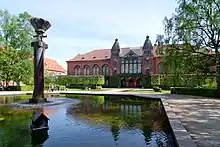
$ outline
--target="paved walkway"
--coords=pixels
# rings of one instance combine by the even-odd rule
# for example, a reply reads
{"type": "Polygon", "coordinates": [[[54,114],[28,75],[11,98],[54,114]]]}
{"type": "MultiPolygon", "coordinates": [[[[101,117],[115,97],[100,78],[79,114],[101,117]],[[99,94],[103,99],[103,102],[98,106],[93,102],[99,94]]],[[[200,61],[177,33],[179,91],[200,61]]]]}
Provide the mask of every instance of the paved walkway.
{"type": "Polygon", "coordinates": [[[176,115],[182,123],[185,128],[189,133],[191,137],[198,147],[220,147],[220,100],[216,99],[209,98],[205,98],[193,96],[179,95],[169,95],[166,101],[170,107],[170,110],[176,114],[176,115]]]}

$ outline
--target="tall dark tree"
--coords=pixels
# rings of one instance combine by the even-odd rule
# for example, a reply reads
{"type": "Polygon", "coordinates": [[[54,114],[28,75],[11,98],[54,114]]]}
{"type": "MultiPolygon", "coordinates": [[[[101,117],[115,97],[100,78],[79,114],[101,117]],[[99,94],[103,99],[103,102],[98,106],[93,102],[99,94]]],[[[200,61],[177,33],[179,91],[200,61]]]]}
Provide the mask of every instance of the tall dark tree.
{"type": "MultiPolygon", "coordinates": [[[[192,57],[199,56],[198,59],[203,59],[207,61],[207,63],[214,61],[216,66],[216,76],[217,90],[220,95],[220,55],[219,51],[220,47],[220,0],[179,0],[178,3],[179,5],[177,9],[175,14],[170,18],[165,17],[165,42],[173,47],[175,50],[182,51],[186,54],[189,53],[188,55],[192,57]],[[214,53],[216,54],[212,54],[212,50],[214,53]]],[[[199,69],[199,64],[197,65],[199,69]]],[[[204,65],[201,62],[200,64],[204,65]]],[[[196,62],[192,60],[194,62],[196,62]]]]}

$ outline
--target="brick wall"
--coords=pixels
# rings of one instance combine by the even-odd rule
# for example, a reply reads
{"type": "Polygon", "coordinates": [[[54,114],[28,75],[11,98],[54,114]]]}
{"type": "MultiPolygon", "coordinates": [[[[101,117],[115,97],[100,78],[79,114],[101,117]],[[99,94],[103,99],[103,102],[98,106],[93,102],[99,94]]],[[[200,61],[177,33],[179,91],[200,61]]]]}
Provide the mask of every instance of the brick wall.
{"type": "Polygon", "coordinates": [[[94,65],[98,65],[99,69],[99,74],[102,75],[102,69],[103,65],[108,65],[109,69],[110,74],[111,73],[113,69],[110,63],[110,59],[106,59],[108,60],[102,60],[86,61],[78,61],[70,62],[72,61],[67,62],[67,69],[68,73],[66,74],[71,75],[75,75],[75,68],[76,66],[80,66],[80,75],[84,75],[84,67],[87,65],[89,68],[89,75],[92,75],[93,74],[93,70],[92,70],[94,65]]]}

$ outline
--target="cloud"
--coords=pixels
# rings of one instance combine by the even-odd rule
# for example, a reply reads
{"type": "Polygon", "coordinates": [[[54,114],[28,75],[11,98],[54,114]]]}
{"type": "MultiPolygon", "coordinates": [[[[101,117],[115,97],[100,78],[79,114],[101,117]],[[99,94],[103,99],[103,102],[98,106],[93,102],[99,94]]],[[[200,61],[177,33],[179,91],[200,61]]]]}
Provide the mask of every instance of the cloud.
{"type": "Polygon", "coordinates": [[[97,48],[111,48],[115,38],[119,38],[120,46],[139,46],[143,45],[146,35],[150,35],[151,40],[154,44],[156,34],[163,33],[163,28],[162,21],[165,16],[170,16],[176,5],[174,0],[107,0],[54,0],[21,0],[17,1],[11,0],[1,0],[0,5],[15,14],[25,11],[29,12],[31,15],[45,18],[51,22],[52,26],[48,31],[48,38],[49,48],[46,52],[46,56],[56,59],[60,62],[64,62],[79,53],[84,53],[97,48]]]}

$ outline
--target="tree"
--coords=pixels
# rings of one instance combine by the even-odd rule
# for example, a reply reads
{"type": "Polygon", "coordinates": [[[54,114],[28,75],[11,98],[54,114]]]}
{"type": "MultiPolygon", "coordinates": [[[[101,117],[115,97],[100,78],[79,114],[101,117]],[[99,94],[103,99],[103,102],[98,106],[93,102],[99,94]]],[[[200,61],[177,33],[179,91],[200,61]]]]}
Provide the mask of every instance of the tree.
{"type": "Polygon", "coordinates": [[[219,52],[220,46],[220,1],[218,0],[179,0],[178,2],[179,6],[176,10],[176,14],[175,14],[170,18],[165,17],[165,37],[166,43],[173,46],[175,50],[182,51],[187,55],[187,52],[189,56],[185,60],[192,59],[188,62],[194,63],[193,57],[198,56],[197,65],[194,67],[204,65],[200,62],[198,62],[199,59],[203,59],[207,61],[207,64],[214,60],[216,67],[216,75],[217,91],[220,95],[220,54],[219,52]],[[210,54],[212,50],[216,54],[210,54]]]}
{"type": "Polygon", "coordinates": [[[6,82],[6,83],[12,80],[18,83],[21,81],[27,84],[33,74],[33,69],[32,58],[33,54],[31,48],[31,43],[33,39],[34,30],[33,30],[31,25],[29,22],[30,17],[31,19],[31,15],[26,12],[22,13],[21,12],[18,16],[12,15],[6,10],[0,10],[0,51],[1,49],[0,57],[1,61],[0,62],[0,66],[1,80],[6,82]]]}

